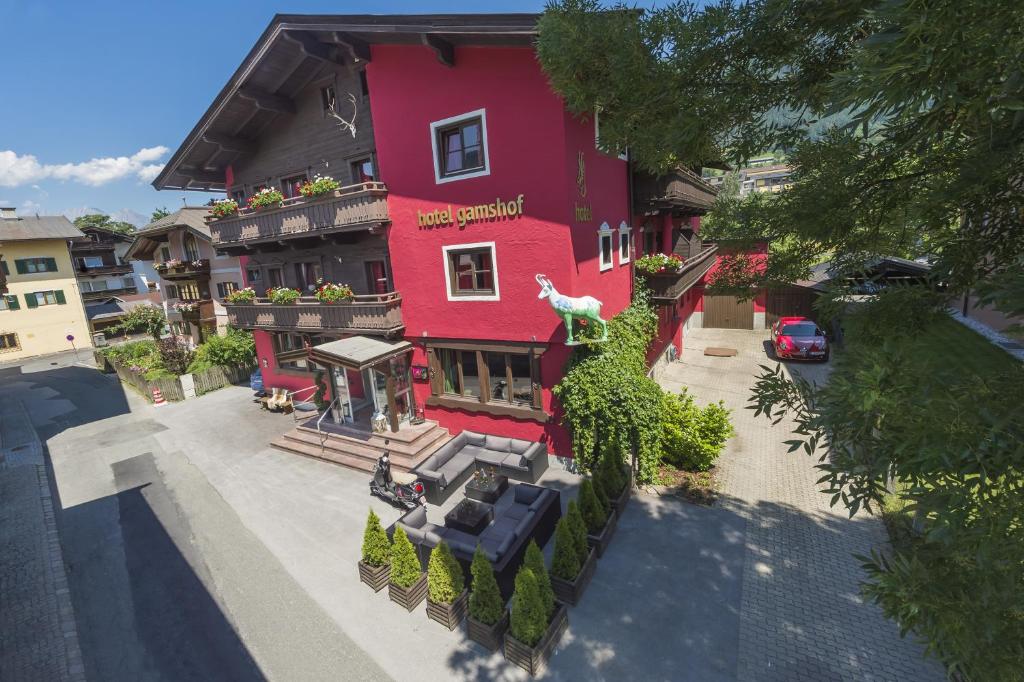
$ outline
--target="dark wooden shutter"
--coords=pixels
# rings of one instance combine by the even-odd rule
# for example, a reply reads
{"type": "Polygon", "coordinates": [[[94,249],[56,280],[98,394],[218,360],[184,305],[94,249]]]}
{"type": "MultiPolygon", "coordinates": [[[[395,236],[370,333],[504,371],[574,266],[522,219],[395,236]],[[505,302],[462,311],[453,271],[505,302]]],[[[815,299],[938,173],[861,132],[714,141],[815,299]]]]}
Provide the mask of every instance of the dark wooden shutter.
{"type": "Polygon", "coordinates": [[[55,290],[54,293],[57,304],[63,305],[66,304],[66,299],[63,290],[55,290]]]}
{"type": "Polygon", "coordinates": [[[17,296],[13,295],[9,295],[5,297],[7,304],[9,310],[20,310],[20,305],[17,296]]]}
{"type": "Polygon", "coordinates": [[[46,258],[44,259],[47,271],[56,272],[58,269],[55,258],[46,258]]]}
{"type": "Polygon", "coordinates": [[[34,308],[38,307],[38,303],[36,297],[34,293],[28,293],[24,295],[26,302],[27,308],[34,308]]]}
{"type": "Polygon", "coordinates": [[[428,370],[431,392],[434,396],[443,394],[443,370],[438,354],[434,348],[428,347],[427,350],[428,370]]]}
{"type": "Polygon", "coordinates": [[[15,262],[16,270],[18,274],[27,274],[28,271],[27,266],[27,261],[22,259],[16,259],[15,262]]]}

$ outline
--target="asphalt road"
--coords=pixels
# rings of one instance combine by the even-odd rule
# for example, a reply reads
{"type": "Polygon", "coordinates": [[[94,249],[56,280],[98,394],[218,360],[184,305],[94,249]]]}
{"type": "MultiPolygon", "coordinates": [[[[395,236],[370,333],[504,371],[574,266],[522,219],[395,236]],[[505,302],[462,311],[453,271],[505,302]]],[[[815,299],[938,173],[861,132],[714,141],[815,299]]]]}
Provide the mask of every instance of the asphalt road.
{"type": "Polygon", "coordinates": [[[383,680],[390,679],[339,628],[250,531],[182,451],[174,449],[175,433],[160,422],[159,412],[116,380],[80,363],[88,360],[86,352],[70,353],[14,365],[0,365],[0,400],[13,395],[22,400],[49,452],[59,496],[58,521],[87,676],[90,680],[383,680]]]}

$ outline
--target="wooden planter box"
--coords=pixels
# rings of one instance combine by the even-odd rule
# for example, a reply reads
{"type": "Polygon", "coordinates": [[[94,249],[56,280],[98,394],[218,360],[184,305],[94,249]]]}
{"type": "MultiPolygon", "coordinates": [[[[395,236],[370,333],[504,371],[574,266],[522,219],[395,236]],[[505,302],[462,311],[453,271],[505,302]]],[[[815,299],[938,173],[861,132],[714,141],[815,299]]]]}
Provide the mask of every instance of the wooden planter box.
{"type": "Polygon", "coordinates": [[[361,582],[370,586],[376,592],[381,591],[390,582],[390,564],[385,564],[382,566],[372,566],[360,560],[358,563],[359,574],[361,582]]]}
{"type": "Polygon", "coordinates": [[[452,630],[459,626],[466,616],[468,609],[468,590],[464,589],[452,604],[437,603],[427,598],[427,616],[429,619],[437,622],[452,630]]]}
{"type": "Polygon", "coordinates": [[[505,656],[508,661],[526,670],[531,676],[535,676],[543,670],[555,648],[568,626],[568,609],[563,603],[556,603],[556,610],[547,630],[535,646],[531,647],[518,641],[509,632],[504,635],[505,656]]]}
{"type": "Polygon", "coordinates": [[[593,577],[597,563],[597,552],[592,548],[588,556],[575,580],[568,581],[553,575],[549,576],[556,599],[560,602],[573,606],[578,604],[585,589],[593,577]]]}
{"type": "Polygon", "coordinates": [[[389,596],[390,600],[398,604],[410,612],[416,608],[425,598],[427,593],[427,575],[425,572],[421,574],[421,578],[409,588],[403,588],[398,586],[393,583],[389,583],[389,596]]]}
{"type": "Polygon", "coordinates": [[[495,625],[488,625],[476,620],[470,615],[468,618],[468,632],[471,639],[493,652],[502,648],[503,640],[509,625],[509,612],[505,610],[501,619],[495,625]]]}
{"type": "Polygon", "coordinates": [[[595,549],[599,558],[602,557],[617,527],[617,512],[613,509],[608,513],[605,525],[599,534],[588,534],[587,539],[589,546],[595,549]]]}

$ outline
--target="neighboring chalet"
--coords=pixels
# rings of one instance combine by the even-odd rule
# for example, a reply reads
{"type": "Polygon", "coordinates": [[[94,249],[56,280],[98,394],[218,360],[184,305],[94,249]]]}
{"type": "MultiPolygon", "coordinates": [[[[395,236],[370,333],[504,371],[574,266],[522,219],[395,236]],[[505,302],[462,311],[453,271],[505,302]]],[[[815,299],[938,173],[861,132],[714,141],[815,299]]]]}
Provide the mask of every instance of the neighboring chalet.
{"type": "Polygon", "coordinates": [[[191,338],[198,345],[210,334],[224,333],[228,321],[223,298],[240,287],[241,275],[239,261],[236,257],[216,253],[211,245],[211,236],[205,220],[209,213],[209,207],[185,207],[142,228],[135,235],[136,239],[127,253],[127,258],[151,262],[160,279],[160,291],[172,334],[191,338]]]}
{"type": "Polygon", "coordinates": [[[73,241],[71,245],[71,255],[74,263],[82,297],[87,305],[93,301],[102,301],[118,295],[132,295],[140,293],[131,262],[124,259],[133,241],[133,237],[125,234],[97,227],[87,227],[82,230],[84,238],[73,241]]]}

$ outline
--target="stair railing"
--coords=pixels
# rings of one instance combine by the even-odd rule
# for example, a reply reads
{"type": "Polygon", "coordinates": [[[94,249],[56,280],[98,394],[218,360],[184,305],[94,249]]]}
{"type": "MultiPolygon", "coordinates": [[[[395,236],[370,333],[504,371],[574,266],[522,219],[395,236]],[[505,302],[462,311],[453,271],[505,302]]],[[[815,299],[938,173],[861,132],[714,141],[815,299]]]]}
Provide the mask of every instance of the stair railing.
{"type": "Polygon", "coordinates": [[[325,417],[329,414],[331,410],[337,402],[336,397],[328,406],[322,415],[318,419],[316,423],[317,430],[319,437],[321,450],[321,454],[323,454],[325,449],[325,444],[328,437],[328,434],[321,430],[321,424],[325,417]]]}

